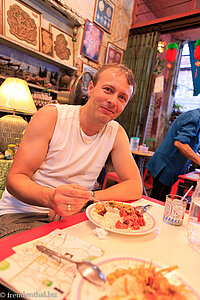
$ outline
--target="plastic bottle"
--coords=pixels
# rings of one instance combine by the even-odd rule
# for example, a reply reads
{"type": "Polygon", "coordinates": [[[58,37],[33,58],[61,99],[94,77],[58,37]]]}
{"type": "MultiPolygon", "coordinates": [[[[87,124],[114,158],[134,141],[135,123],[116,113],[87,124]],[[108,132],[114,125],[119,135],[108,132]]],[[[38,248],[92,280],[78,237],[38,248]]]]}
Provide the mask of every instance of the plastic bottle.
{"type": "Polygon", "coordinates": [[[137,137],[131,137],[130,142],[130,147],[132,151],[137,151],[138,150],[139,142],[140,139],[137,137]]]}
{"type": "Polygon", "coordinates": [[[187,234],[189,245],[199,252],[200,252],[200,177],[197,182],[197,185],[194,192],[192,196],[192,200],[190,206],[188,219],[187,230],[187,234]]]}

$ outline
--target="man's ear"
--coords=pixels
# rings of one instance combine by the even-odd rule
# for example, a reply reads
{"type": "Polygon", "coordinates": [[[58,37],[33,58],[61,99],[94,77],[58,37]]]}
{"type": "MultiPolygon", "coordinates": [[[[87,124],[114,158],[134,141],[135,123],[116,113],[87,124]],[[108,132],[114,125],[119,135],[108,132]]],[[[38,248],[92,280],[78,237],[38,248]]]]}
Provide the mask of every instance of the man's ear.
{"type": "Polygon", "coordinates": [[[94,87],[93,82],[94,81],[90,81],[88,88],[88,96],[90,97],[94,87]]]}

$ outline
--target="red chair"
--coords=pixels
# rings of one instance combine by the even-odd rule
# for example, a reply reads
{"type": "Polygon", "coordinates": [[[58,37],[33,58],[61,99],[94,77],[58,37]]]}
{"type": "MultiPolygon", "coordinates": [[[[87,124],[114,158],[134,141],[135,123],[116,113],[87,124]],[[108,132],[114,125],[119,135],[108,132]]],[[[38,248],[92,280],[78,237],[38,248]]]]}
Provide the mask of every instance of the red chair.
{"type": "Polygon", "coordinates": [[[148,188],[153,188],[153,177],[151,173],[147,171],[149,170],[146,168],[145,169],[143,177],[143,185],[148,188]]]}
{"type": "MultiPolygon", "coordinates": [[[[171,189],[170,195],[171,194],[175,194],[176,196],[179,186],[184,189],[184,194],[188,191],[190,187],[189,186],[185,186],[184,188],[184,182],[183,184],[181,181],[179,178],[174,184],[171,189]],[[181,186],[181,182],[182,183],[182,184],[181,186]]],[[[190,190],[189,194],[186,196],[190,197],[189,196],[191,197],[193,193],[195,188],[191,189],[193,190],[190,190]]]]}
{"type": "Polygon", "coordinates": [[[108,178],[109,179],[117,182],[120,183],[121,181],[116,172],[107,172],[107,173],[104,180],[103,184],[102,189],[105,189],[108,178]]]}

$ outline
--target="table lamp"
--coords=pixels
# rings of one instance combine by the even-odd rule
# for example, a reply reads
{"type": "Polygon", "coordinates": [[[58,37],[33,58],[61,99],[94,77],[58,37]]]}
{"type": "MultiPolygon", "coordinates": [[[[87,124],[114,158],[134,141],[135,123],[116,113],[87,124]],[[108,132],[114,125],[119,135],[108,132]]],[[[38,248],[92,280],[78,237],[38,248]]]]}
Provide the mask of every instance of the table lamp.
{"type": "Polygon", "coordinates": [[[20,116],[15,115],[15,112],[19,112],[27,115],[31,115],[36,114],[37,110],[26,81],[17,78],[13,78],[9,77],[4,81],[0,87],[0,111],[9,112],[13,112],[13,115],[8,114],[0,118],[0,151],[4,153],[7,148],[8,144],[16,144],[21,137],[23,132],[26,127],[28,123],[20,116]]]}

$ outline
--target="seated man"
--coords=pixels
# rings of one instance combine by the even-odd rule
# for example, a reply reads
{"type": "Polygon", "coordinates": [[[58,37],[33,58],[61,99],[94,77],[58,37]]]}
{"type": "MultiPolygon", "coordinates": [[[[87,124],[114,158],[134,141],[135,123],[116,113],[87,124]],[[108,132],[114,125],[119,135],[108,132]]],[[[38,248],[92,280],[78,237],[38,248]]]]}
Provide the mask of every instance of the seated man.
{"type": "Polygon", "coordinates": [[[183,174],[190,161],[200,166],[200,158],[198,154],[196,154],[199,146],[200,124],[200,109],[196,109],[194,110],[188,111],[182,114],[173,122],[161,144],[151,159],[147,164],[146,167],[150,172],[153,176],[153,188],[151,192],[151,197],[162,201],[166,201],[166,195],[170,193],[173,184],[177,181],[180,174],[183,174]]]}
{"type": "Polygon", "coordinates": [[[84,106],[62,105],[48,105],[39,110],[29,123],[7,178],[7,188],[0,203],[0,233],[1,237],[35,227],[47,222],[71,215],[79,212],[91,198],[91,191],[100,172],[110,152],[111,154],[112,162],[115,169],[122,181],[121,183],[103,190],[97,190],[92,197],[100,201],[107,200],[118,200],[123,201],[139,199],[142,193],[142,184],[138,168],[131,154],[128,138],[124,130],[114,119],[120,115],[135,91],[135,84],[134,77],[131,71],[123,65],[104,65],[96,74],[93,81],[89,85],[88,90],[89,100],[84,106]]]}

